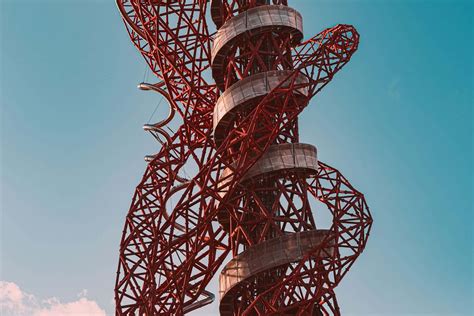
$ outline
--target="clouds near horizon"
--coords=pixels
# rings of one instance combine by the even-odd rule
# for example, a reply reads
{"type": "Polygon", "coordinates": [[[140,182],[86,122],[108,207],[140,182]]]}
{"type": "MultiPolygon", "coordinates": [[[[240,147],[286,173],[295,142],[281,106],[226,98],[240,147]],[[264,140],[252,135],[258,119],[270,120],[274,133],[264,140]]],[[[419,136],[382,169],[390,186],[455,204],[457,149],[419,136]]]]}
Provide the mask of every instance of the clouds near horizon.
{"type": "Polygon", "coordinates": [[[106,316],[105,312],[95,301],[88,299],[86,290],[81,291],[78,295],[78,300],[70,302],[62,303],[58,298],[54,297],[42,300],[32,294],[24,292],[18,285],[12,282],[0,281],[0,311],[2,316],[89,316],[106,316]]]}

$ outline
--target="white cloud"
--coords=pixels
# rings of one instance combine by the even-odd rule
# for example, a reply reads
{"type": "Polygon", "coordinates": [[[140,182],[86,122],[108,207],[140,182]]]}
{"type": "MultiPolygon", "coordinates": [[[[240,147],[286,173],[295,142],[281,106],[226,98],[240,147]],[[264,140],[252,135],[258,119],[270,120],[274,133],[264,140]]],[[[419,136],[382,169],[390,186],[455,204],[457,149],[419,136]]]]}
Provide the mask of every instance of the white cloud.
{"type": "Polygon", "coordinates": [[[0,281],[0,314],[3,316],[105,316],[106,314],[104,310],[100,308],[96,302],[86,298],[87,290],[83,290],[78,294],[79,299],[73,302],[63,303],[58,299],[54,297],[44,300],[40,300],[33,295],[23,292],[17,284],[10,282],[0,281]]]}

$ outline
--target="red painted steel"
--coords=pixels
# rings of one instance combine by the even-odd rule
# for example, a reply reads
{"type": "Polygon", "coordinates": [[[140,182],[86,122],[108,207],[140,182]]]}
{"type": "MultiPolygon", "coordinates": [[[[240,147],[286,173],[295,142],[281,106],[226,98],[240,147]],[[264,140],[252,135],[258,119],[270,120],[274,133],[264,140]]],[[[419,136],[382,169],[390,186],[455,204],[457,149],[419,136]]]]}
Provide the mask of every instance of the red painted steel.
{"type": "Polygon", "coordinates": [[[144,125],[162,145],[158,153],[148,157],[149,164],[141,182],[137,187],[126,219],[120,246],[120,255],[115,287],[116,315],[182,315],[212,302],[215,295],[205,289],[219,269],[225,266],[220,278],[220,315],[340,315],[334,289],[363,250],[369,234],[372,219],[364,198],[337,170],[317,160],[314,147],[299,143],[297,116],[348,61],[357,49],[360,36],[351,25],[336,25],[303,42],[301,16],[283,0],[214,0],[210,2],[203,0],[116,0],[131,39],[159,80],[158,84],[141,84],[138,88],[158,92],[170,103],[170,116],[159,123],[144,125]],[[314,209],[316,200],[325,205],[332,217],[332,224],[326,231],[317,227],[314,209]],[[175,132],[165,126],[172,121],[180,124],[175,132]],[[214,33],[208,23],[209,13],[218,30],[214,33]],[[258,248],[262,257],[252,255],[258,248]]]}

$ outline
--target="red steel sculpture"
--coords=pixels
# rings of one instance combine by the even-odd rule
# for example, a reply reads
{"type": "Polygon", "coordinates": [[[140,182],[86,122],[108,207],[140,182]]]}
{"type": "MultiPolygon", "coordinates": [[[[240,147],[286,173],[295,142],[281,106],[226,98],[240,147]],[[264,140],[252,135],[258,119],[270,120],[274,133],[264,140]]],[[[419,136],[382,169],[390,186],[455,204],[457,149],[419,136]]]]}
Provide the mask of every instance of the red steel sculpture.
{"type": "Polygon", "coordinates": [[[316,147],[299,142],[298,116],[313,98],[349,60],[358,47],[359,35],[351,25],[336,25],[303,42],[303,17],[284,0],[142,0],[116,0],[131,39],[159,80],[156,84],[140,83],[139,88],[159,93],[169,102],[170,115],[160,122],[143,126],[162,144],[157,154],[145,157],[149,164],[141,182],[136,189],[126,220],[120,247],[120,256],[115,287],[116,315],[182,315],[212,302],[215,296],[205,288],[219,269],[219,307],[221,315],[340,315],[334,290],[364,248],[373,222],[364,197],[351,185],[338,170],[317,160],[316,147]],[[325,204],[333,217],[329,229],[320,229],[311,208],[317,200],[325,204]],[[179,127],[173,132],[166,124],[177,121],[179,127]],[[196,169],[192,177],[184,173],[185,167],[196,169]],[[210,18],[215,25],[216,33],[208,24],[210,18]]]}

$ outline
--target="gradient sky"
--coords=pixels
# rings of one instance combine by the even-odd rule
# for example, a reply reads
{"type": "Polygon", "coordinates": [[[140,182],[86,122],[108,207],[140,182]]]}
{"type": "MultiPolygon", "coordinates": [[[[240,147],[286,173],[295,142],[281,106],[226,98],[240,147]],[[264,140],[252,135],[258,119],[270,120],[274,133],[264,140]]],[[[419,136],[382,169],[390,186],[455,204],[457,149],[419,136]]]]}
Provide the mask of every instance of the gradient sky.
{"type": "MultiPolygon", "coordinates": [[[[472,315],[473,311],[473,59],[473,5],[471,1],[373,0],[360,1],[294,0],[289,3],[303,14],[306,38],[338,23],[354,24],[361,35],[360,48],[351,61],[301,115],[301,141],[317,145],[321,160],[339,169],[366,197],[374,218],[374,226],[366,250],[337,289],[338,298],[344,315],[472,315]]],[[[142,157],[157,150],[157,144],[140,127],[148,120],[159,98],[153,94],[137,91],[136,86],[144,77],[145,63],[129,40],[114,1],[46,1],[0,0],[1,42],[1,217],[0,280],[13,282],[39,298],[57,297],[65,302],[77,300],[77,294],[86,288],[88,298],[113,315],[113,290],[121,231],[133,192],[145,169],[142,157]]],[[[192,315],[218,314],[217,303],[192,315]]],[[[155,117],[163,115],[166,107],[161,107],[155,117]]],[[[215,281],[210,288],[216,290],[215,281]]]]}

